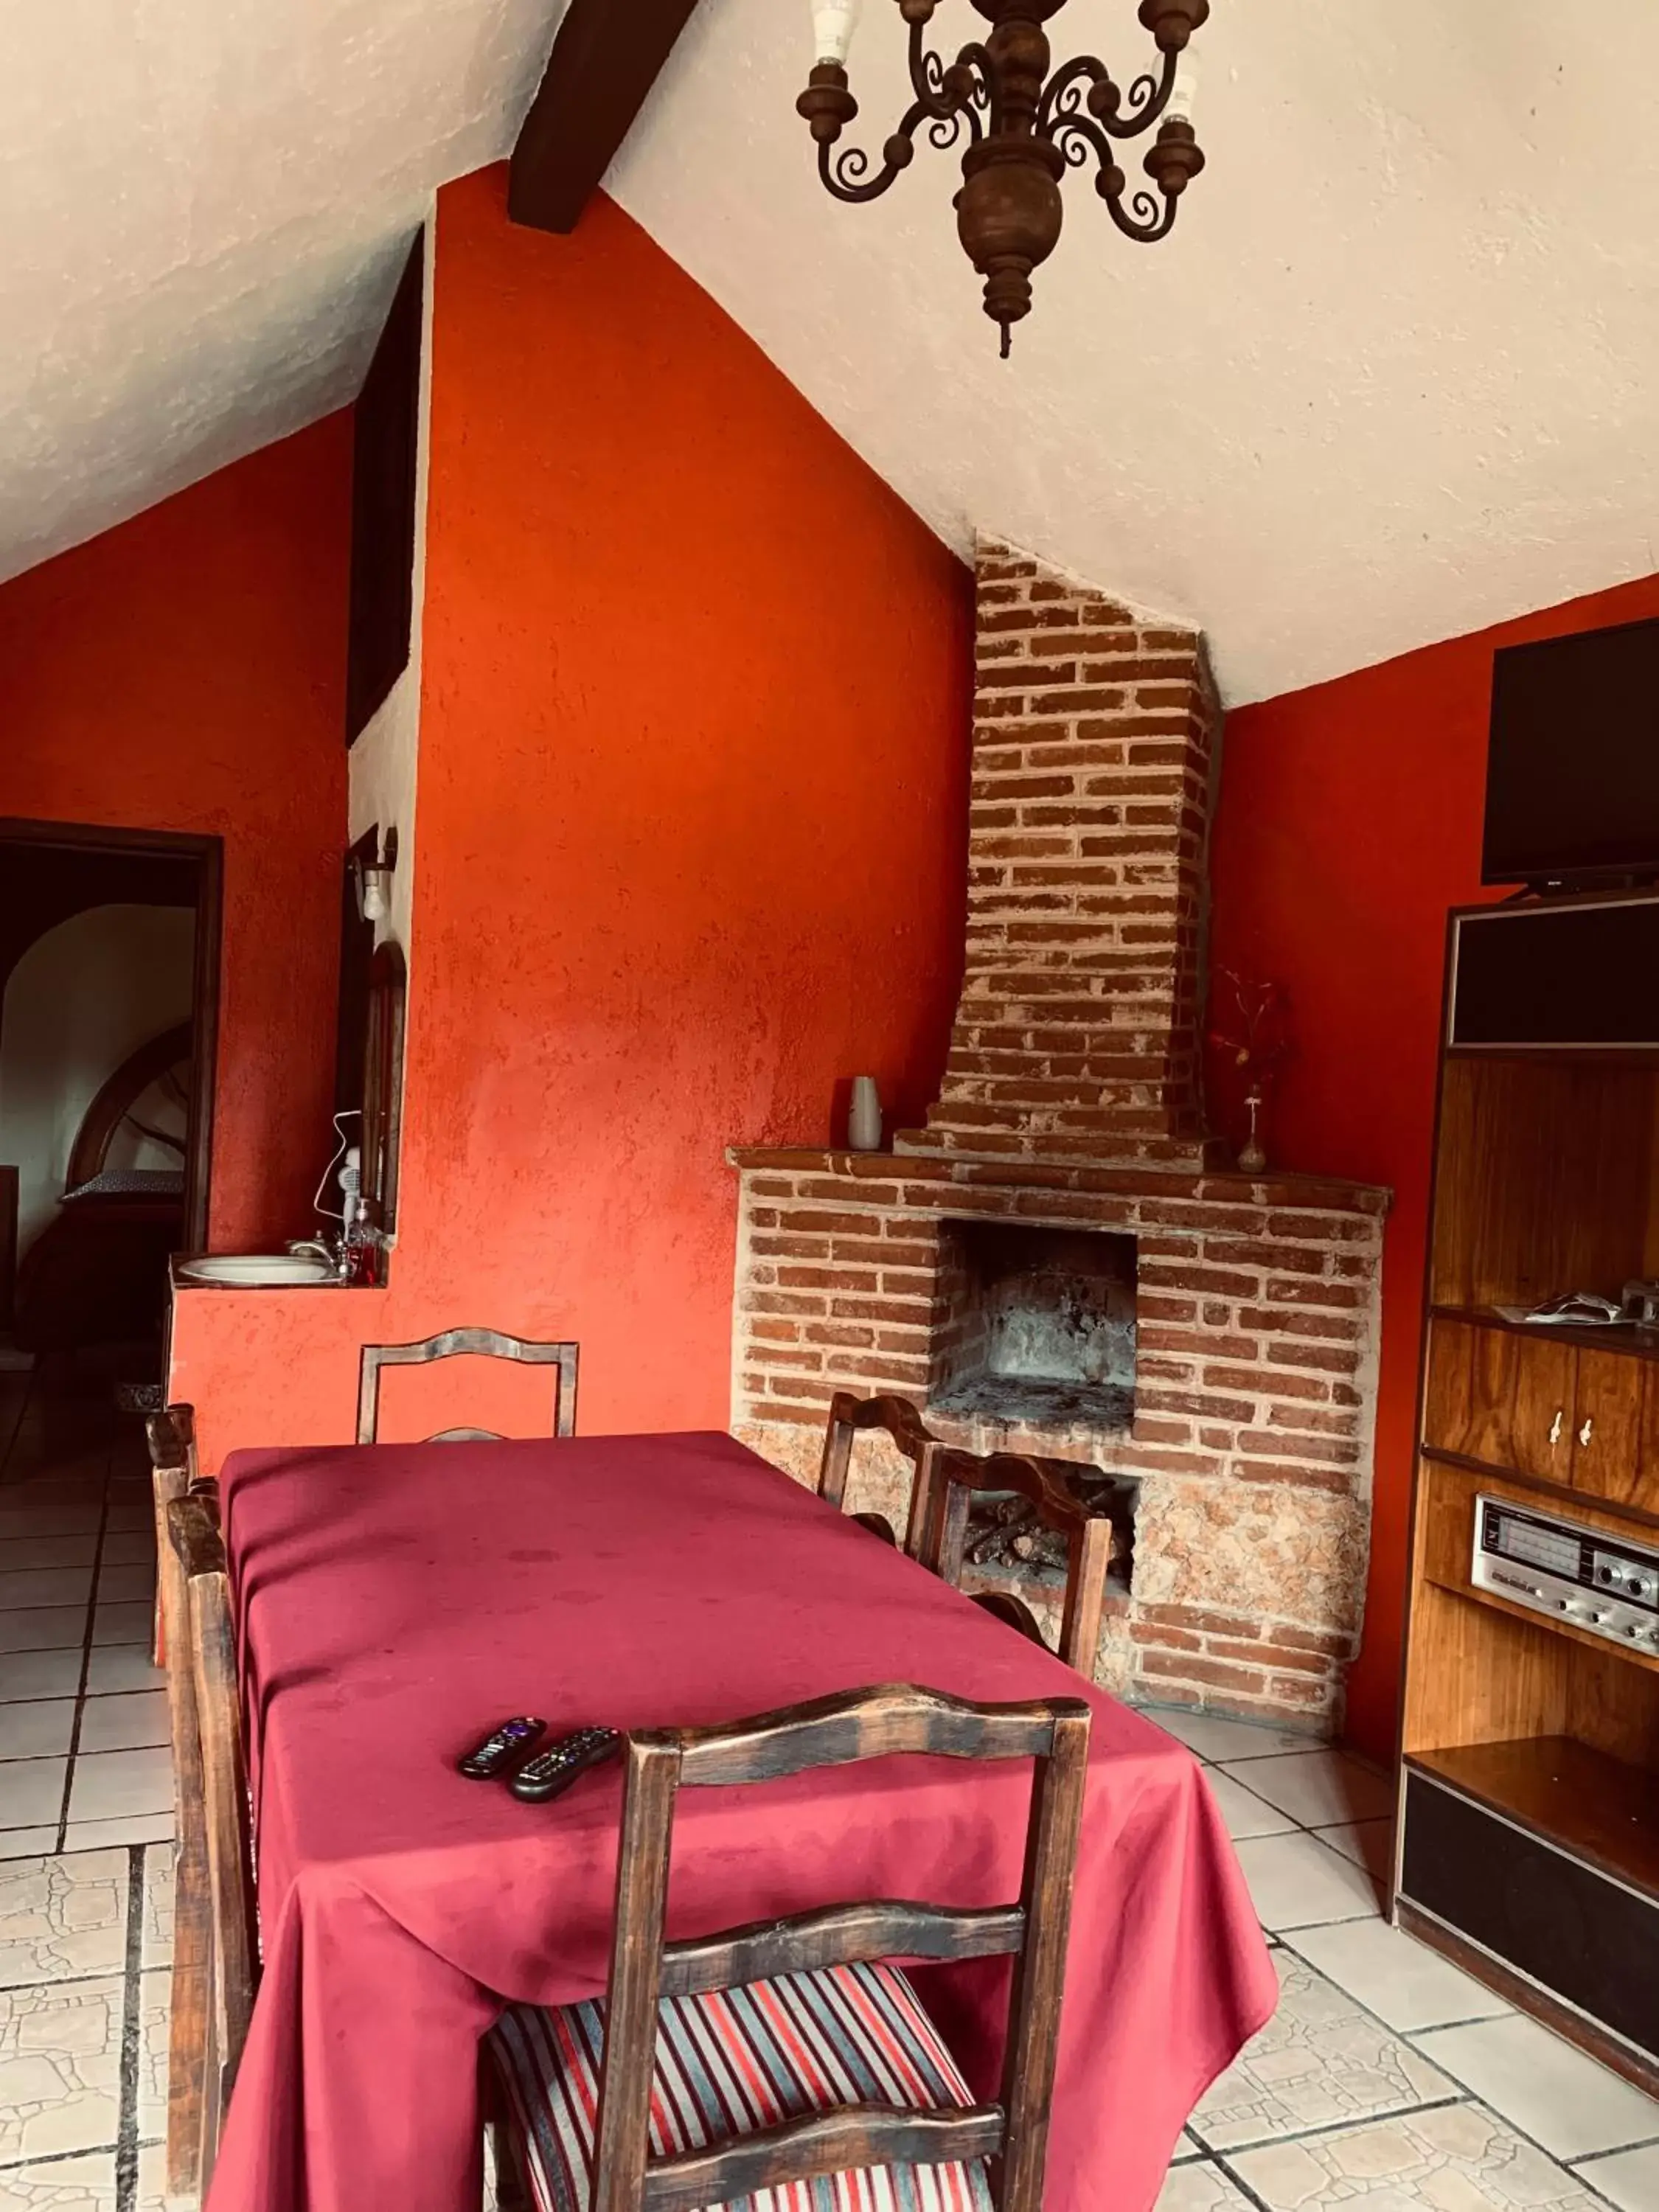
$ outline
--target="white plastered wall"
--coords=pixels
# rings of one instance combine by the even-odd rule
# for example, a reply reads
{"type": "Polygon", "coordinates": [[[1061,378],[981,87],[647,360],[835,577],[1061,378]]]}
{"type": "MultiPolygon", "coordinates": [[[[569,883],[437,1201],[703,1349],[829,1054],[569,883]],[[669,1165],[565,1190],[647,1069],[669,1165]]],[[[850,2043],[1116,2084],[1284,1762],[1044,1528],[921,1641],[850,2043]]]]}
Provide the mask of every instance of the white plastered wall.
{"type": "MultiPolygon", "coordinates": [[[[24,1252],[50,1222],[64,1190],[70,1153],[82,1117],[106,1079],[143,1043],[191,1017],[195,915],[190,908],[113,904],[88,909],[51,929],[21,957],[8,981],[0,1022],[0,1162],[19,1166],[19,1250],[24,1252]]],[[[178,1157],[142,1140],[123,1151],[119,1164],[145,1168],[177,1168],[178,1157]]]]}

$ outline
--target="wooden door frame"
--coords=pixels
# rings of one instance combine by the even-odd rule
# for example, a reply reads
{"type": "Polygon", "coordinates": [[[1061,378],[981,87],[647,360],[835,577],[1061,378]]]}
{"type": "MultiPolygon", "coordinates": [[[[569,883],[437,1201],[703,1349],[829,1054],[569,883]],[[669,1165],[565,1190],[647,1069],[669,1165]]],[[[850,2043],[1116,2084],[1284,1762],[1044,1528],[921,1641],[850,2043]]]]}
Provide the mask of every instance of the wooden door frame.
{"type": "Polygon", "coordinates": [[[0,815],[0,845],[20,844],[172,859],[195,859],[197,873],[192,985],[193,1056],[185,1166],[183,1250],[200,1252],[207,1249],[210,1190],[222,942],[223,841],[221,836],[70,823],[0,815]]]}

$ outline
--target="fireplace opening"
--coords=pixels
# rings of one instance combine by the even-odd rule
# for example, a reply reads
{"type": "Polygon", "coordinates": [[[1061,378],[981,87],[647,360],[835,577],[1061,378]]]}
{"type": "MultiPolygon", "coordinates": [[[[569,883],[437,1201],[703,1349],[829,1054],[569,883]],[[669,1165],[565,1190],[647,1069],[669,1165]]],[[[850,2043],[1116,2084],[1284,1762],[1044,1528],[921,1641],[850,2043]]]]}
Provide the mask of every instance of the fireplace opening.
{"type": "MultiPolygon", "coordinates": [[[[1036,1508],[1018,1493],[989,1491],[973,1494],[963,1550],[965,1589],[1006,1588],[1059,1600],[1064,1594],[1069,1556],[1066,1538],[1043,1523],[1036,1508]]],[[[1095,1517],[1109,1520],[1113,1528],[1106,1589],[1110,1595],[1127,1595],[1133,1585],[1135,1523],[1140,1483],[1133,1478],[1107,1474],[1097,1468],[1044,1458],[1039,1463],[1095,1517]]]]}
{"type": "Polygon", "coordinates": [[[939,1307],[935,1326],[931,1407],[942,1414],[1023,1427],[1127,1431],[1133,1420],[1136,1331],[1136,1243],[1127,1235],[947,1218],[940,1223],[939,1307]]]}

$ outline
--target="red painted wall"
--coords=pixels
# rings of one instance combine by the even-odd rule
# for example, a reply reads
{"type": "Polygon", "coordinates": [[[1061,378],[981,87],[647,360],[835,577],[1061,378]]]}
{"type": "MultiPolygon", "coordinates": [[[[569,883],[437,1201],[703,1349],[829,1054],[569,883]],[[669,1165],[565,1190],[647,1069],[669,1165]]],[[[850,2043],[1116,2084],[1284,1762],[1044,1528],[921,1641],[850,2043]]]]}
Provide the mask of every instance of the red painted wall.
{"type": "Polygon", "coordinates": [[[1608,591],[1233,713],[1227,723],[1213,863],[1212,964],[1289,986],[1297,1054],[1283,1078],[1267,1139],[1273,1157],[1293,1167],[1392,1185],[1396,1197],[1387,1234],[1373,1544],[1364,1650],[1350,1680],[1350,1734],[1377,1756],[1392,1756],[1397,1704],[1446,908],[1484,896],[1479,880],[1492,653],[1498,646],[1659,614],[1659,577],[1608,591]]]}
{"type": "Polygon", "coordinates": [[[942,1067],[962,963],[971,608],[967,572],[849,449],[719,307],[620,210],[601,198],[568,240],[507,225],[501,168],[446,188],[438,206],[425,627],[400,1237],[386,1293],[191,1294],[179,1302],[173,1388],[198,1405],[209,1463],[237,1443],[344,1440],[355,1403],[356,1343],[469,1322],[581,1342],[581,1427],[591,1431],[724,1425],[728,1417],[736,1203],[728,1144],[829,1140],[837,1084],[873,1071],[896,1117],[919,1116],[942,1067]]]}
{"type": "Polygon", "coordinates": [[[332,1090],[341,860],[346,840],[346,760],[343,735],[351,422],[344,412],[227,468],[99,538],[0,586],[0,661],[5,696],[0,750],[0,814],[102,825],[216,834],[225,840],[222,967],[211,1200],[211,1241],[216,1249],[246,1249],[305,1231],[332,1090]]]}

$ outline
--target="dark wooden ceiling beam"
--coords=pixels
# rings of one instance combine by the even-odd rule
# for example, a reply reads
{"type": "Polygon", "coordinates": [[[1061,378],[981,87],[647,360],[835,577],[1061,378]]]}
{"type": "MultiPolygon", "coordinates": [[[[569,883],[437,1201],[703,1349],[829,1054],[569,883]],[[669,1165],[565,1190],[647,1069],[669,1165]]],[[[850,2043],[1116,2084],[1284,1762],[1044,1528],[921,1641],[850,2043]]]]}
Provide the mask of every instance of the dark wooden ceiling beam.
{"type": "Polygon", "coordinates": [[[511,161],[507,211],[514,222],[553,232],[570,232],[625,137],[690,15],[697,0],[571,0],[556,36],[545,74],[518,137],[511,161]]]}

